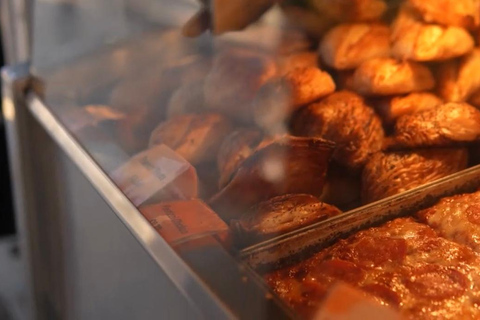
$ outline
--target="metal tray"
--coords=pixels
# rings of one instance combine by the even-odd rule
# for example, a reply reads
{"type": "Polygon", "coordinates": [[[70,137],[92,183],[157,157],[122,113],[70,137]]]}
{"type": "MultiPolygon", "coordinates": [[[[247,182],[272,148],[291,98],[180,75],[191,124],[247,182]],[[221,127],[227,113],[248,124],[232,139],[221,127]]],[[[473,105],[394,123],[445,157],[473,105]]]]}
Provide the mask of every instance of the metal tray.
{"type": "Polygon", "coordinates": [[[332,244],[337,240],[365,228],[372,227],[401,216],[407,216],[432,205],[443,197],[461,193],[472,192],[480,187],[480,164],[457,173],[397,195],[392,196],[366,206],[361,207],[332,218],[280,236],[244,249],[239,254],[240,259],[256,271],[262,273],[297,261],[332,244]]]}

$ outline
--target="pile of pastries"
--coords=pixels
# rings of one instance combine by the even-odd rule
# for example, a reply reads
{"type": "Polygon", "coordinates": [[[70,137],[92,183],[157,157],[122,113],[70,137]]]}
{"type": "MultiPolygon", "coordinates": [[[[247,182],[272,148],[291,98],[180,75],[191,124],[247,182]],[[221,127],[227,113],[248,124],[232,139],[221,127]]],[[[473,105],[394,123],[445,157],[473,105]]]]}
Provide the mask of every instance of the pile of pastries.
{"type": "Polygon", "coordinates": [[[459,171],[470,165],[478,154],[480,135],[480,52],[477,46],[480,34],[480,8],[478,0],[404,1],[364,0],[337,1],[310,0],[306,1],[281,1],[277,3],[286,22],[281,29],[271,27],[269,32],[257,33],[256,43],[230,42],[222,37],[213,40],[213,54],[179,54],[183,57],[175,65],[149,71],[132,81],[119,84],[111,94],[110,103],[115,106],[128,105],[131,115],[121,122],[119,133],[126,149],[134,152],[159,145],[169,146],[195,167],[201,183],[201,195],[225,221],[232,224],[237,232],[257,241],[316,222],[357,206],[385,198],[459,171]],[[261,46],[264,35],[275,35],[276,46],[261,46]],[[152,94],[139,96],[135,90],[140,88],[152,94]]]}

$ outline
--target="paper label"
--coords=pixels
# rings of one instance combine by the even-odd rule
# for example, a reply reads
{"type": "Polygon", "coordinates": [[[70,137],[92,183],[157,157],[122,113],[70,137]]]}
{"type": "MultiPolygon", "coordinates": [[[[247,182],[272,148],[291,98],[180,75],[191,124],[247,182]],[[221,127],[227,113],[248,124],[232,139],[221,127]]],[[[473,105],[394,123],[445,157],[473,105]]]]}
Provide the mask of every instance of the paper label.
{"type": "MultiPolygon", "coordinates": [[[[192,167],[190,164],[165,145],[160,145],[143,152],[135,156],[125,164],[114,171],[112,175],[112,179],[132,202],[137,207],[166,187],[192,167]]],[[[169,193],[176,193],[177,197],[182,198],[182,191],[175,188],[170,188],[169,193]]]]}
{"type": "Polygon", "coordinates": [[[195,238],[197,236],[211,234],[218,234],[227,235],[229,229],[225,222],[201,200],[197,199],[185,201],[168,202],[152,205],[144,206],[140,208],[141,213],[145,216],[156,230],[170,243],[177,243],[183,240],[195,238]]]}

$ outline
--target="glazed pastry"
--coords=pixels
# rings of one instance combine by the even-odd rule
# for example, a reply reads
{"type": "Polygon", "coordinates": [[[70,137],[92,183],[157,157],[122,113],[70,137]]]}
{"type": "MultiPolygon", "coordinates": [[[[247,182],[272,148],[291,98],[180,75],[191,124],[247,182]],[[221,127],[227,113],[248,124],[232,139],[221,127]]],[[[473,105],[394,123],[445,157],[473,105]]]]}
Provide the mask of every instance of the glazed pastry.
{"type": "Polygon", "coordinates": [[[238,221],[234,221],[232,225],[237,232],[241,242],[246,243],[252,243],[261,241],[320,221],[325,220],[341,213],[341,211],[333,206],[319,201],[316,197],[306,194],[288,194],[270,199],[255,206],[242,215],[238,221]]]}
{"type": "Polygon", "coordinates": [[[261,86],[277,74],[277,70],[276,65],[271,58],[258,52],[242,49],[237,49],[233,50],[229,50],[219,53],[214,60],[212,69],[205,79],[204,91],[207,108],[213,111],[221,113],[238,120],[249,123],[253,120],[252,107],[253,100],[261,86]]]}
{"type": "Polygon", "coordinates": [[[471,35],[465,29],[452,26],[443,26],[422,22],[411,7],[407,6],[403,6],[400,10],[398,15],[392,26],[392,55],[399,59],[406,59],[418,61],[429,61],[444,60],[460,56],[465,54],[472,50],[474,46],[474,41],[471,35]]]}
{"type": "Polygon", "coordinates": [[[210,113],[201,115],[191,114],[179,115],[171,118],[171,119],[161,123],[152,133],[150,139],[149,146],[164,144],[171,148],[193,165],[214,161],[224,137],[232,130],[232,126],[229,120],[222,115],[210,113]]]}
{"type": "Polygon", "coordinates": [[[222,143],[218,152],[217,161],[218,170],[220,173],[219,187],[221,188],[227,184],[230,180],[232,175],[244,160],[253,154],[264,138],[264,134],[258,129],[241,129],[234,131],[225,138],[222,143]]]}
{"type": "Polygon", "coordinates": [[[416,215],[422,221],[426,223],[438,232],[442,236],[448,239],[468,246],[478,253],[480,253],[480,190],[474,193],[457,195],[441,199],[437,204],[427,209],[419,211],[416,215]]]}
{"type": "Polygon", "coordinates": [[[264,85],[260,90],[255,100],[254,112],[255,122],[263,128],[275,133],[279,132],[283,133],[287,130],[278,130],[278,126],[285,126],[285,120],[296,110],[302,106],[315,101],[335,91],[335,83],[329,74],[315,67],[294,68],[281,78],[277,78],[264,85]]]}
{"type": "Polygon", "coordinates": [[[441,99],[432,93],[424,92],[416,92],[403,96],[399,96],[383,99],[375,104],[376,108],[383,121],[387,124],[392,124],[398,118],[403,115],[411,114],[435,108],[443,103],[441,99]]]}
{"type": "Polygon", "coordinates": [[[415,62],[407,61],[400,61],[388,58],[379,58],[366,61],[356,70],[353,76],[353,87],[356,92],[363,95],[395,95],[432,89],[435,84],[434,79],[429,69],[425,66],[415,62]]]}
{"type": "Polygon", "coordinates": [[[335,283],[342,281],[363,291],[366,295],[379,303],[396,309],[407,319],[425,320],[440,319],[467,319],[471,320],[480,318],[480,308],[476,302],[480,295],[479,256],[469,248],[441,237],[429,226],[417,222],[412,218],[401,218],[389,222],[379,227],[363,230],[319,252],[300,262],[266,274],[264,279],[274,292],[299,314],[303,319],[313,319],[329,290],[335,283]]]}
{"type": "Polygon", "coordinates": [[[460,143],[471,142],[480,139],[480,111],[468,104],[464,103],[451,103],[444,104],[432,109],[400,117],[397,121],[394,134],[393,139],[390,143],[392,148],[399,148],[406,147],[410,148],[421,147],[440,147],[451,146],[460,143]]]}
{"type": "Polygon", "coordinates": [[[390,56],[390,30],[388,26],[380,24],[372,24],[361,23],[357,24],[342,24],[335,27],[326,34],[320,43],[319,52],[322,59],[329,67],[342,70],[347,69],[353,69],[359,66],[361,63],[373,58],[386,58],[390,56]]]}
{"type": "Polygon", "coordinates": [[[340,91],[334,93],[323,100],[317,103],[312,104],[300,110],[295,116],[292,121],[292,132],[298,136],[318,137],[336,142],[336,150],[334,156],[336,161],[354,170],[360,169],[366,161],[369,155],[380,150],[383,142],[384,134],[380,119],[370,107],[366,105],[362,97],[352,92],[346,91],[340,91]]]}
{"type": "Polygon", "coordinates": [[[256,151],[252,155],[242,162],[227,185],[208,202],[212,208],[226,221],[237,218],[249,208],[261,202],[279,195],[298,193],[305,193],[319,196],[322,192],[325,181],[328,164],[334,149],[334,144],[325,140],[313,138],[302,138],[289,136],[277,140],[256,151]]]}
{"type": "Polygon", "coordinates": [[[426,22],[436,23],[448,26],[455,26],[470,29],[474,29],[478,27],[480,23],[480,9],[478,0],[433,0],[435,1],[427,0],[408,0],[409,4],[418,12],[426,22]]]}
{"type": "Polygon", "coordinates": [[[376,21],[380,19],[387,9],[387,4],[382,0],[354,0],[350,1],[338,0],[315,0],[311,2],[312,7],[318,11],[319,13],[339,22],[359,22],[376,21]]]}
{"type": "Polygon", "coordinates": [[[468,163],[468,150],[464,148],[458,149],[429,149],[400,152],[377,153],[370,157],[364,168],[362,176],[362,203],[368,203],[375,201],[403,192],[462,170],[466,168],[468,163]]]}
{"type": "Polygon", "coordinates": [[[474,93],[480,89],[480,73],[477,71],[480,70],[480,49],[475,49],[469,54],[457,60],[449,61],[444,63],[439,66],[438,79],[438,93],[446,102],[460,102],[467,101],[474,93]]]}

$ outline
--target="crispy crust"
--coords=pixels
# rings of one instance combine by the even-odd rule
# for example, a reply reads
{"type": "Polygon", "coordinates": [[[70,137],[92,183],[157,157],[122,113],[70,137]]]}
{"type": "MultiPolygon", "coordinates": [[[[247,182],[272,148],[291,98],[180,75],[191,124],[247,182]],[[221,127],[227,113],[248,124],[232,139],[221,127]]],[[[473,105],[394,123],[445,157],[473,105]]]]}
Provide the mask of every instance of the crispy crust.
{"type": "Polygon", "coordinates": [[[433,109],[409,115],[404,115],[398,119],[395,128],[392,147],[437,147],[442,147],[455,145],[461,143],[475,141],[480,139],[480,111],[468,104],[464,103],[452,103],[443,104],[433,109]]]}
{"type": "Polygon", "coordinates": [[[366,105],[363,98],[352,92],[346,91],[341,91],[334,93],[323,100],[317,103],[312,104],[300,110],[292,121],[292,129],[295,134],[302,136],[319,137],[333,141],[337,144],[337,148],[334,157],[338,162],[354,170],[361,168],[370,154],[380,150],[383,142],[384,134],[380,119],[371,108],[366,105]]]}
{"type": "Polygon", "coordinates": [[[388,26],[380,24],[370,24],[363,23],[359,24],[342,24],[335,27],[328,32],[323,39],[320,45],[319,52],[324,62],[329,66],[341,70],[357,68],[361,63],[373,58],[385,58],[390,56],[390,30],[388,26]]]}
{"type": "Polygon", "coordinates": [[[437,23],[448,26],[456,26],[472,30],[479,26],[480,22],[480,14],[479,1],[477,0],[408,0],[409,4],[417,11],[419,12],[423,19],[427,22],[437,23]]]}
{"type": "Polygon", "coordinates": [[[377,153],[373,155],[365,165],[362,176],[362,199],[363,203],[368,203],[382,199],[408,190],[459,171],[467,167],[468,161],[468,153],[467,149],[462,148],[460,149],[432,149],[401,152],[377,153]]]}
{"type": "Polygon", "coordinates": [[[460,102],[467,101],[476,91],[480,89],[480,62],[480,49],[475,49],[469,54],[458,60],[450,61],[444,63],[439,66],[438,83],[438,93],[445,101],[454,102],[460,102]]]}
{"type": "Polygon", "coordinates": [[[399,59],[408,59],[418,61],[429,61],[444,60],[460,56],[465,54],[472,50],[474,46],[474,41],[471,35],[465,29],[457,27],[446,27],[438,25],[425,23],[421,21],[416,13],[411,7],[406,5],[402,7],[392,27],[392,55],[399,59]]]}
{"type": "Polygon", "coordinates": [[[353,86],[356,92],[365,95],[395,95],[432,89],[435,84],[434,79],[430,71],[427,67],[415,62],[407,61],[398,61],[394,59],[386,58],[378,58],[369,60],[361,64],[359,68],[355,71],[353,78],[353,86]]]}

